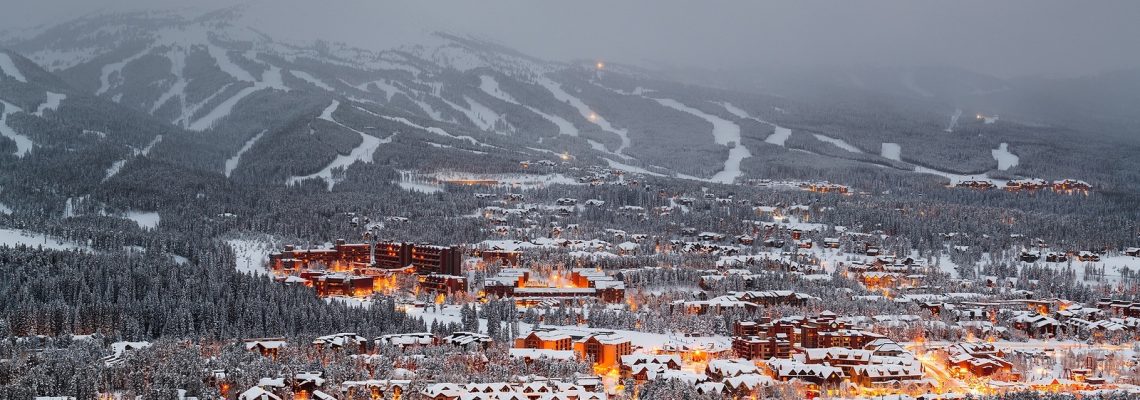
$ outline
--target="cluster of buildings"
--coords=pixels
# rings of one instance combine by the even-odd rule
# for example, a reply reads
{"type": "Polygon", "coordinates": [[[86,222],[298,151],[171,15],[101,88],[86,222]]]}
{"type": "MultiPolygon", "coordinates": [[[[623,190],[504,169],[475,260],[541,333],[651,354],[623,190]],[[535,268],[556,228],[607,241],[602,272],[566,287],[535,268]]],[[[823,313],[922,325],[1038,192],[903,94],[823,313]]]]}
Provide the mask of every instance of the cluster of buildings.
{"type": "Polygon", "coordinates": [[[430,384],[420,392],[421,398],[429,400],[586,400],[605,400],[609,398],[597,377],[580,377],[568,382],[562,380],[546,379],[542,378],[521,382],[469,383],[436,383],[430,384]]]}
{"type": "MultiPolygon", "coordinates": [[[[372,398],[400,398],[410,386],[415,372],[401,368],[395,375],[404,375],[403,379],[344,381],[337,388],[326,384],[327,379],[322,371],[300,371],[291,375],[260,379],[257,385],[238,393],[226,370],[211,371],[206,383],[216,386],[226,398],[235,394],[238,400],[328,399],[334,400],[340,396],[368,396],[372,398]]],[[[367,360],[375,350],[383,347],[452,346],[459,350],[485,349],[492,341],[489,336],[473,332],[460,331],[441,337],[426,332],[420,333],[390,334],[378,337],[371,341],[355,333],[339,333],[318,337],[310,343],[320,351],[337,351],[351,349],[358,353],[350,357],[367,360]]],[[[290,345],[285,338],[254,338],[244,340],[243,345],[246,350],[257,353],[265,357],[276,359],[280,351],[290,345]]],[[[470,397],[428,397],[434,399],[457,399],[470,397]]]]}
{"type": "MultiPolygon", "coordinates": [[[[1091,189],[1091,185],[1081,180],[1069,179],[1056,180],[1051,182],[1043,179],[1033,178],[1027,179],[1019,179],[1007,181],[1002,188],[1007,191],[1014,192],[1032,192],[1042,190],[1050,190],[1057,193],[1074,194],[1074,193],[1087,194],[1091,189]]],[[[992,180],[964,180],[957,183],[953,186],[984,190],[999,188],[992,180]]]]}
{"type": "Polygon", "coordinates": [[[545,279],[536,279],[532,270],[525,268],[504,268],[496,275],[485,280],[481,296],[513,299],[520,305],[531,305],[541,303],[571,301],[586,299],[595,299],[610,303],[619,303],[625,300],[625,286],[623,281],[615,279],[604,271],[592,268],[572,268],[568,277],[555,273],[545,279]]]}
{"type": "Polygon", "coordinates": [[[810,385],[809,391],[817,393],[840,389],[845,385],[857,385],[857,390],[872,393],[920,392],[931,387],[933,383],[926,378],[922,364],[911,352],[881,334],[855,329],[832,313],[825,311],[814,317],[793,317],[775,320],[766,317],[756,321],[742,321],[734,324],[732,348],[737,357],[747,360],[756,360],[766,367],[766,374],[777,381],[800,380],[810,385]]]}
{"type": "Polygon", "coordinates": [[[457,246],[438,246],[397,242],[348,243],[339,238],[330,249],[299,249],[292,245],[286,245],[283,250],[269,255],[269,268],[279,282],[304,284],[315,288],[319,296],[367,297],[374,293],[388,291],[394,288],[396,274],[417,274],[421,289],[438,292],[453,292],[466,290],[466,281],[462,274],[463,250],[457,246]]]}
{"type": "Polygon", "coordinates": [[[818,193],[829,193],[848,194],[850,190],[849,186],[825,182],[820,183],[807,183],[802,185],[803,188],[808,191],[818,193]]]}
{"type": "Polygon", "coordinates": [[[527,359],[543,358],[564,359],[574,358],[592,361],[598,370],[610,370],[618,367],[623,356],[632,354],[632,343],[628,338],[611,332],[583,332],[536,328],[525,336],[516,338],[514,345],[510,352],[512,357],[527,359]]]}

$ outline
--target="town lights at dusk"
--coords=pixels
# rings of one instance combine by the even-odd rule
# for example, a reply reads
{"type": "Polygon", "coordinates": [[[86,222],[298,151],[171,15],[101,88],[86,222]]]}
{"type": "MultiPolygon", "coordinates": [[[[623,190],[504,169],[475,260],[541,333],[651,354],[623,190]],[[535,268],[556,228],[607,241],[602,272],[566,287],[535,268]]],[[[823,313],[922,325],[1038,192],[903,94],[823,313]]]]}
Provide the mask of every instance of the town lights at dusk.
{"type": "Polygon", "coordinates": [[[134,10],[111,0],[58,0],[1,14],[0,66],[0,399],[393,400],[965,400],[1140,400],[1140,135],[1139,72],[1140,2],[1050,2],[947,9],[927,2],[784,2],[775,10],[748,0],[715,3],[629,0],[598,5],[530,1],[404,2],[394,8],[366,2],[257,2],[219,9],[134,10]]]}

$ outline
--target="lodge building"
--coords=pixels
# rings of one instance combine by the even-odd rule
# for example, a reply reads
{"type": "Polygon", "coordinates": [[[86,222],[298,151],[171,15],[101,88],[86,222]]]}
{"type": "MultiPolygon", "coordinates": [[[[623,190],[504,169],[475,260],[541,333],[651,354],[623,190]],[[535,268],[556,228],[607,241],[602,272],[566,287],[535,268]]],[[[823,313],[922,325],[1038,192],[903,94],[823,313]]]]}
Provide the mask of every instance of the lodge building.
{"type": "Polygon", "coordinates": [[[430,274],[461,275],[463,251],[457,246],[439,246],[398,242],[380,242],[375,245],[375,263],[370,262],[372,251],[368,243],[347,243],[340,238],[331,249],[297,249],[292,245],[286,245],[281,252],[270,254],[270,269],[275,272],[298,271],[312,269],[319,264],[333,271],[353,271],[366,275],[376,269],[383,270],[400,270],[410,268],[420,275],[430,274]]]}

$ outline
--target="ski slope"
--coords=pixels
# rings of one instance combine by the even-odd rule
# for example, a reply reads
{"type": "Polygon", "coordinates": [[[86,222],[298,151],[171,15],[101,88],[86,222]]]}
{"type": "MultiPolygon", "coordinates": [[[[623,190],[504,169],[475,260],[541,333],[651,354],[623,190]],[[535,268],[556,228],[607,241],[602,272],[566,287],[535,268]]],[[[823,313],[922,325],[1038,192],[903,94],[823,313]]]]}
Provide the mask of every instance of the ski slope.
{"type": "Polygon", "coordinates": [[[360,107],[356,107],[357,109],[377,117],[400,123],[405,125],[444,137],[452,139],[467,141],[473,145],[484,147],[496,147],[481,142],[473,137],[465,135],[453,135],[441,128],[435,127],[426,127],[410,121],[402,117],[395,117],[380,115],[366,109],[360,107]]]}
{"type": "Polygon", "coordinates": [[[630,141],[627,129],[617,129],[610,124],[604,117],[590,109],[582,100],[568,93],[556,82],[546,77],[542,77],[538,79],[538,83],[552,93],[557,100],[567,103],[576,108],[583,117],[603,130],[617,135],[620,139],[620,145],[613,153],[624,157],[623,151],[630,146],[630,141]]]}
{"type": "Polygon", "coordinates": [[[846,151],[854,153],[863,153],[863,151],[841,139],[831,137],[820,134],[812,134],[818,140],[829,143],[846,151]]]}
{"type": "Polygon", "coordinates": [[[205,115],[187,126],[187,130],[198,131],[203,131],[213,127],[217,122],[226,117],[231,113],[234,106],[244,98],[261,89],[261,88],[255,85],[243,89],[234,95],[224,101],[205,115]]]}
{"type": "Polygon", "coordinates": [[[260,140],[268,130],[263,130],[245,143],[241,149],[232,157],[228,159],[225,164],[225,169],[224,173],[227,178],[230,177],[239,164],[242,156],[260,140]]]}
{"type": "Polygon", "coordinates": [[[296,77],[327,91],[334,91],[334,88],[317,78],[303,71],[289,70],[289,73],[296,77]]]}
{"type": "Polygon", "coordinates": [[[730,113],[740,118],[747,119],[751,119],[773,127],[774,131],[764,141],[768,143],[783,147],[785,147],[785,143],[792,133],[791,129],[782,127],[775,124],[752,116],[745,111],[727,102],[722,102],[721,105],[730,113]]]}
{"type": "Polygon", "coordinates": [[[1008,143],[1003,143],[996,149],[992,149],[991,153],[993,157],[998,163],[998,170],[1004,171],[1009,169],[1018,165],[1019,161],[1019,157],[1008,150],[1008,143]]]}
{"type": "Polygon", "coordinates": [[[533,107],[526,105],[520,103],[507,93],[501,89],[498,83],[493,77],[485,75],[481,75],[480,89],[490,95],[506,102],[522,106],[552,123],[559,129],[559,133],[563,135],[575,136],[579,136],[579,131],[572,123],[561,117],[543,112],[533,107]]]}
{"type": "Polygon", "coordinates": [[[957,124],[959,119],[963,113],[963,112],[960,108],[955,110],[955,112],[951,115],[949,124],[945,131],[948,133],[952,133],[957,124]]]}
{"type": "Polygon", "coordinates": [[[719,117],[701,111],[683,104],[675,100],[662,98],[663,99],[654,99],[661,105],[699,117],[709,122],[713,127],[714,143],[729,147],[729,153],[722,170],[716,173],[709,181],[730,184],[742,175],[740,167],[743,160],[751,156],[750,151],[741,143],[741,130],[739,125],[719,117]]]}
{"type": "Polygon", "coordinates": [[[6,76],[10,77],[22,83],[27,83],[26,77],[22,73],[7,53],[0,52],[0,73],[2,73],[6,76]]]}
{"type": "Polygon", "coordinates": [[[302,176],[296,176],[288,178],[287,184],[292,185],[308,179],[319,178],[324,180],[330,191],[337,181],[333,176],[333,170],[346,168],[357,162],[371,163],[375,152],[381,144],[387,143],[391,143],[394,135],[384,139],[380,139],[351,128],[332,119],[331,114],[340,103],[334,100],[333,105],[325,109],[329,115],[328,120],[361,136],[363,142],[346,155],[340,154],[329,164],[321,170],[313,174],[302,176]]]}
{"type": "Polygon", "coordinates": [[[112,74],[121,73],[122,69],[128,64],[144,56],[150,52],[151,48],[148,47],[140,52],[118,62],[104,65],[101,69],[100,86],[95,95],[102,95],[112,88],[111,78],[112,74]]]}
{"type": "Polygon", "coordinates": [[[171,85],[156,101],[152,106],[150,112],[154,113],[163,105],[173,98],[178,97],[180,101],[183,111],[180,115],[186,115],[185,90],[189,83],[183,74],[185,67],[185,52],[171,50],[167,53],[167,57],[171,62],[171,73],[175,76],[175,80],[171,85]]]}
{"type": "Polygon", "coordinates": [[[28,154],[34,145],[34,142],[27,136],[18,133],[8,125],[8,117],[15,113],[23,110],[10,103],[0,100],[0,102],[3,106],[3,110],[0,114],[0,135],[8,138],[14,141],[16,145],[16,150],[14,154],[18,157],[22,157],[28,154]]]}

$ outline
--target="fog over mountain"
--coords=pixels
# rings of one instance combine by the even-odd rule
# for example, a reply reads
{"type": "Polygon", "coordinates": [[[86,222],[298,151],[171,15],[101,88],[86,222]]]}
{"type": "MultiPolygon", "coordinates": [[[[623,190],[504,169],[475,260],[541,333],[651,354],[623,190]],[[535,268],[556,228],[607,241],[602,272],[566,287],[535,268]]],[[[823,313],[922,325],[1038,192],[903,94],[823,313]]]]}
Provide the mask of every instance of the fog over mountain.
{"type": "Polygon", "coordinates": [[[539,57],[558,60],[601,58],[653,67],[694,67],[714,70],[728,67],[875,66],[950,66],[1003,77],[1033,76],[1070,77],[1140,66],[1140,53],[1127,50],[1137,47],[1140,36],[1140,3],[1124,0],[1088,2],[1015,0],[998,2],[979,0],[939,2],[901,0],[845,2],[807,0],[779,2],[726,1],[696,2],[669,0],[539,2],[516,0],[485,2],[395,2],[344,0],[317,2],[295,0],[240,2],[225,0],[207,0],[190,3],[170,0],[53,0],[23,3],[0,14],[0,27],[15,28],[54,23],[92,13],[192,7],[201,11],[236,5],[248,7],[248,23],[278,38],[304,42],[323,39],[375,50],[401,44],[423,32],[441,30],[487,38],[539,57]]]}

